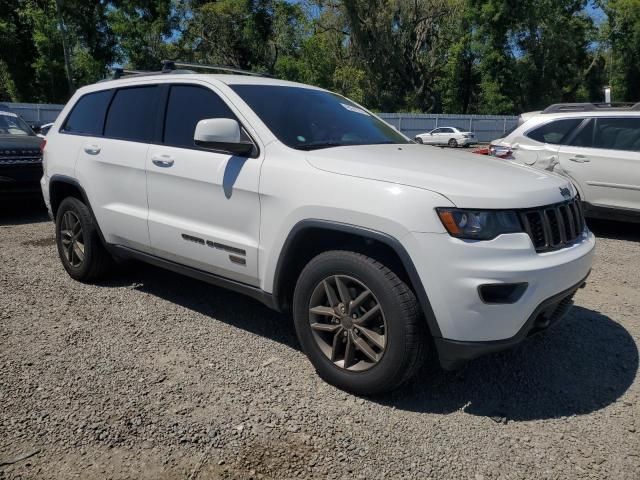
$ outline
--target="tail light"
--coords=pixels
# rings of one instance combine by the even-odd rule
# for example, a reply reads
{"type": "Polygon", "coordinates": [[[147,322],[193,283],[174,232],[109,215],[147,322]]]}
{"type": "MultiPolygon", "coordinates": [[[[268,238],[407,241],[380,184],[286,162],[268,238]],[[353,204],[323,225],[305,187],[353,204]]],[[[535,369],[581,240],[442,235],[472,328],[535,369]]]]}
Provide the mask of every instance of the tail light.
{"type": "Polygon", "coordinates": [[[41,153],[45,153],[44,152],[46,146],[47,140],[45,139],[47,138],[43,139],[42,140],[39,147],[41,153]]]}
{"type": "Polygon", "coordinates": [[[506,159],[513,159],[513,151],[509,147],[498,145],[489,145],[489,155],[499,158],[506,159]]]}

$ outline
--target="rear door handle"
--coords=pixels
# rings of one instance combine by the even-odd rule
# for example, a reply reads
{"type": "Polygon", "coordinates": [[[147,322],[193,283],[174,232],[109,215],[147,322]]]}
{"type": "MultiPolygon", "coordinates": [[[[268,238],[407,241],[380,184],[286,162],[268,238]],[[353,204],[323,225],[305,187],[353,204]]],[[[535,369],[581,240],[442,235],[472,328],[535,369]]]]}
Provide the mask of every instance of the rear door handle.
{"type": "Polygon", "coordinates": [[[156,155],[158,156],[153,156],[151,160],[153,164],[159,167],[166,168],[173,166],[174,162],[174,160],[171,156],[167,155],[156,155]]]}
{"type": "Polygon", "coordinates": [[[84,151],[88,154],[93,155],[97,155],[101,152],[101,147],[97,145],[85,145],[84,147],[84,151]]]}
{"type": "Polygon", "coordinates": [[[590,160],[582,155],[577,155],[574,157],[570,157],[569,160],[573,162],[580,163],[586,163],[590,162],[590,160]]]}

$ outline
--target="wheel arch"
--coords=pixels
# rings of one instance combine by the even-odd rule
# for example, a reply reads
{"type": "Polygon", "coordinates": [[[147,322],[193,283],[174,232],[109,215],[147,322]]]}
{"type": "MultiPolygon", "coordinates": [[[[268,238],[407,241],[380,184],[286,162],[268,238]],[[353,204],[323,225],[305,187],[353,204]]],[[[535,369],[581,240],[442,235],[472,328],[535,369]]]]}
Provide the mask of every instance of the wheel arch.
{"type": "Polygon", "coordinates": [[[428,297],[412,260],[405,248],[397,239],[385,233],[359,226],[323,220],[309,219],[298,222],[290,231],[280,252],[274,273],[273,294],[274,303],[278,310],[286,311],[290,308],[293,291],[298,277],[309,260],[324,251],[340,249],[354,251],[365,254],[380,261],[390,268],[408,284],[415,294],[425,316],[431,335],[437,338],[442,336],[428,297]]]}
{"type": "Polygon", "coordinates": [[[68,176],[56,174],[51,177],[49,181],[49,197],[54,223],[56,218],[58,208],[64,199],[68,197],[73,197],[82,201],[88,208],[94,224],[97,230],[100,239],[103,245],[107,246],[107,244],[95,216],[86,192],[79,182],[74,178],[68,176]]]}

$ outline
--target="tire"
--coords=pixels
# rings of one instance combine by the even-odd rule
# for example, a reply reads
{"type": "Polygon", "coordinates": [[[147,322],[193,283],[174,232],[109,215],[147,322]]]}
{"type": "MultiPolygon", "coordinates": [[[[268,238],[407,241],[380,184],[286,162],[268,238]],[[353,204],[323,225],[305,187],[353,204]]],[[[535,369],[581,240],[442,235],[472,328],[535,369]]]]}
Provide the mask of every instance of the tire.
{"type": "Polygon", "coordinates": [[[296,285],[293,302],[293,314],[296,331],[300,344],[321,378],[339,388],[360,395],[373,395],[396,389],[412,377],[423,362],[426,346],[425,324],[413,292],[395,273],[374,259],[358,253],[343,251],[328,251],[313,258],[302,271],[296,285]],[[366,298],[352,311],[342,311],[340,319],[328,311],[337,312],[345,297],[345,290],[351,301],[366,298]],[[333,290],[334,302],[330,301],[330,290],[333,290]],[[368,344],[368,349],[361,346],[363,341],[368,344]],[[333,309],[327,305],[337,303],[333,309]],[[325,282],[332,288],[328,291],[325,282]]]}
{"type": "Polygon", "coordinates": [[[454,148],[458,147],[458,141],[457,143],[456,139],[453,138],[449,140],[448,145],[449,147],[454,148]]]}
{"type": "Polygon", "coordinates": [[[58,251],[62,264],[70,276],[76,280],[84,282],[98,279],[106,274],[114,262],[102,243],[98,231],[88,207],[79,199],[72,197],[67,197],[61,202],[56,215],[56,242],[58,251]]]}
{"type": "Polygon", "coordinates": [[[418,137],[416,137],[415,140],[418,144],[423,144],[423,142],[422,138],[418,137]]]}

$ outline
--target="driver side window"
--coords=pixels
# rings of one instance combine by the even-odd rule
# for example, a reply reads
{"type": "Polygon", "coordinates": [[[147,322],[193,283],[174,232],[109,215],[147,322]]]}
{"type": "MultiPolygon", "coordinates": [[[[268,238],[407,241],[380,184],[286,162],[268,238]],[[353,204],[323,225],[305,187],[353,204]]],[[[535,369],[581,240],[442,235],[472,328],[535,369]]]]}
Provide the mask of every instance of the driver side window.
{"type": "MultiPolygon", "coordinates": [[[[170,146],[186,148],[198,148],[194,142],[194,134],[197,123],[201,120],[215,118],[228,118],[236,120],[236,117],[224,101],[214,92],[206,88],[193,85],[172,85],[170,89],[163,135],[163,143],[170,146]]],[[[242,128],[242,140],[249,140],[242,128]]]]}

